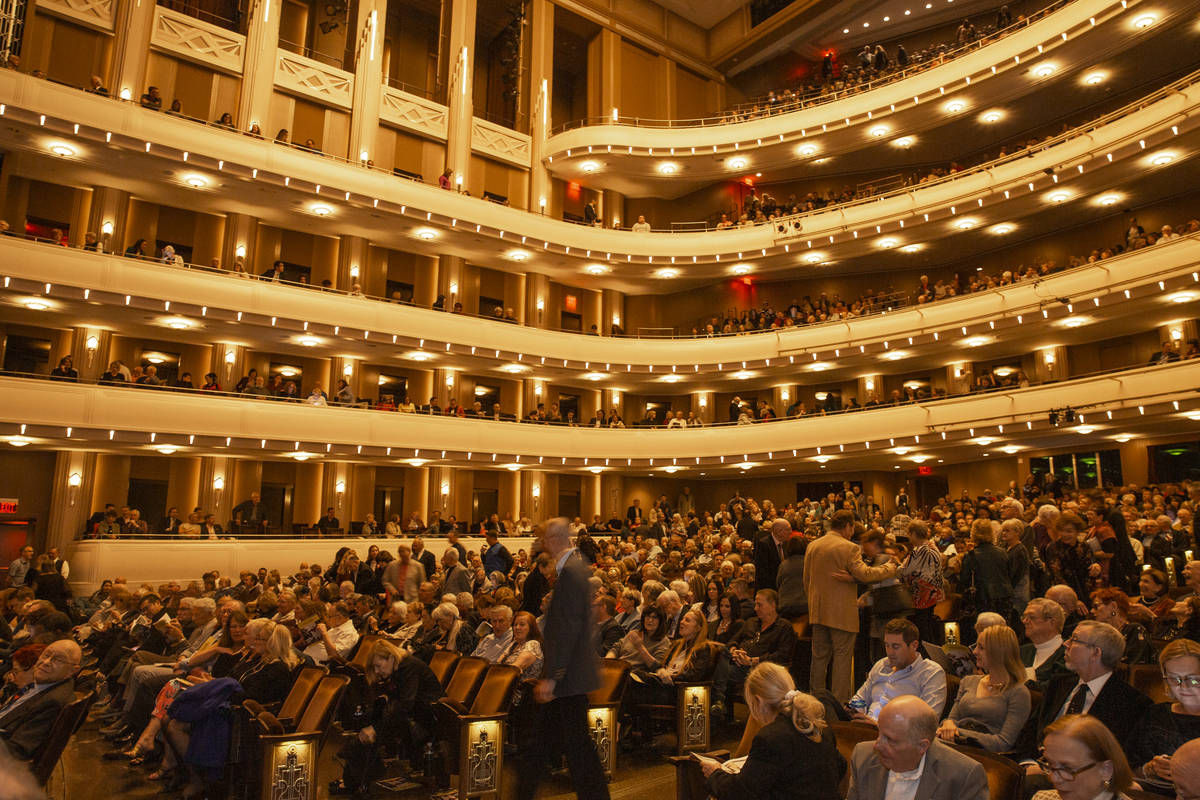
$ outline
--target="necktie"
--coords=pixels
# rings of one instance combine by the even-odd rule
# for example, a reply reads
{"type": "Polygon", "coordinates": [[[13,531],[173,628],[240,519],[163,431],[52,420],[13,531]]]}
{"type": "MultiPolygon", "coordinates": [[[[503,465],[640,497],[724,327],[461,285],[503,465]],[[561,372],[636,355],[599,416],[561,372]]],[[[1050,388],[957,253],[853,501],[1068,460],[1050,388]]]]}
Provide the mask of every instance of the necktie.
{"type": "Polygon", "coordinates": [[[0,708],[0,715],[7,713],[16,703],[35,689],[35,683],[31,682],[17,692],[6,701],[0,708]]]}
{"type": "Polygon", "coordinates": [[[1071,697],[1066,710],[1066,714],[1078,714],[1082,712],[1085,704],[1088,688],[1087,683],[1081,683],[1071,697]]]}

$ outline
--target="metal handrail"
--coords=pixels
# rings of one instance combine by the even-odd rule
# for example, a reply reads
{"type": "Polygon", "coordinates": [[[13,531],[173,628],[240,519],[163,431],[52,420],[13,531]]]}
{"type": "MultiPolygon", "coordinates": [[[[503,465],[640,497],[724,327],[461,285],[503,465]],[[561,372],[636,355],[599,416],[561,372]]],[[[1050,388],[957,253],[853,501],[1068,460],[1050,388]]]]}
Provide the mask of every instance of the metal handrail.
{"type": "MultiPolygon", "coordinates": [[[[1041,20],[1075,0],[1057,0],[1048,6],[1012,24],[938,56],[939,63],[922,62],[835,92],[810,94],[786,104],[775,105],[759,116],[772,116],[832,102],[883,86],[926,71],[932,66],[939,66],[1007,37],[1018,30],[1041,20]]],[[[730,124],[741,120],[729,118],[731,114],[736,118],[739,110],[758,101],[747,101],[713,116],[676,120],[607,115],[591,116],[561,124],[550,131],[552,135],[578,128],[599,125],[628,125],[638,127],[671,128],[705,127],[730,124]]]]}

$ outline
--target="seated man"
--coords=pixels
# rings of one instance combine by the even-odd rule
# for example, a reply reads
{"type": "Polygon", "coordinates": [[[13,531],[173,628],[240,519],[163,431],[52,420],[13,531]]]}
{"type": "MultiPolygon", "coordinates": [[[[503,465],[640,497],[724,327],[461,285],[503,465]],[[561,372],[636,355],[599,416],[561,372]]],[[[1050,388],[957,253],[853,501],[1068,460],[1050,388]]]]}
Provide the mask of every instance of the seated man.
{"type": "Polygon", "coordinates": [[[598,657],[603,658],[606,653],[615,648],[620,639],[625,635],[625,631],[615,618],[617,606],[616,599],[610,595],[604,594],[598,594],[595,598],[592,605],[593,609],[594,637],[598,657]]]}
{"type": "Polygon", "coordinates": [[[733,722],[732,692],[743,683],[751,668],[766,660],[789,668],[796,642],[796,634],[789,621],[778,616],[778,594],[772,589],[763,589],[756,593],[754,601],[755,617],[748,619],[738,636],[729,643],[728,649],[718,663],[714,676],[714,687],[719,694],[713,708],[713,716],[723,712],[727,723],[733,722]],[[720,692],[724,694],[725,703],[722,708],[720,692]]]}
{"type": "Polygon", "coordinates": [[[1200,797],[1200,739],[1192,739],[1179,747],[1170,759],[1171,777],[1174,783],[1179,800],[1190,798],[1200,797]]]}
{"type": "Polygon", "coordinates": [[[508,605],[499,604],[488,609],[487,618],[493,631],[483,638],[472,653],[474,657],[482,658],[491,663],[498,663],[505,657],[512,646],[513,638],[512,630],[513,610],[508,605]]]}
{"type": "Polygon", "coordinates": [[[848,704],[854,721],[876,724],[882,709],[894,698],[904,695],[912,695],[921,699],[940,716],[946,702],[946,677],[943,669],[937,662],[921,657],[918,628],[904,617],[890,620],[885,626],[883,639],[885,656],[872,667],[864,683],[848,704]]]}
{"type": "Polygon", "coordinates": [[[913,695],[894,698],[881,712],[878,719],[879,734],[875,742],[861,742],[855,747],[851,760],[851,779],[847,800],[883,800],[887,798],[953,798],[957,800],[987,800],[989,793],[987,777],[982,765],[937,739],[938,714],[927,704],[913,695]],[[915,790],[908,789],[914,782],[915,790]]]}
{"type": "Polygon", "coordinates": [[[74,684],[72,679],[78,672],[82,656],[81,648],[73,641],[65,639],[49,644],[42,652],[33,668],[33,681],[12,697],[0,708],[0,740],[16,758],[32,761],[39,755],[60,711],[74,699],[74,684]]]}
{"type": "Polygon", "coordinates": [[[307,656],[318,664],[323,665],[330,661],[335,662],[343,661],[349,657],[360,637],[353,623],[353,611],[344,599],[333,604],[328,614],[327,623],[317,623],[315,630],[318,638],[303,651],[303,655],[307,656]]]}
{"type": "Polygon", "coordinates": [[[1066,615],[1059,603],[1044,598],[1035,598],[1028,603],[1021,619],[1029,642],[1020,646],[1021,660],[1027,669],[1029,681],[1033,688],[1044,690],[1049,679],[1068,672],[1065,662],[1065,649],[1061,634],[1066,615]]]}

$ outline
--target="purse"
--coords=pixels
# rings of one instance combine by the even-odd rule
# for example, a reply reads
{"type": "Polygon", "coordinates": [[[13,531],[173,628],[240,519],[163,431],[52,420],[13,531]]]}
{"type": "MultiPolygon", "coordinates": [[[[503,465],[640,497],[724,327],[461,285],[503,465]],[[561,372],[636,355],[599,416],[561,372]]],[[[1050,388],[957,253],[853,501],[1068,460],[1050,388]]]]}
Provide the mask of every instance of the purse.
{"type": "Polygon", "coordinates": [[[901,582],[887,586],[879,587],[872,590],[872,614],[877,617],[897,618],[909,616],[914,610],[914,605],[911,593],[906,585],[901,582]]]}

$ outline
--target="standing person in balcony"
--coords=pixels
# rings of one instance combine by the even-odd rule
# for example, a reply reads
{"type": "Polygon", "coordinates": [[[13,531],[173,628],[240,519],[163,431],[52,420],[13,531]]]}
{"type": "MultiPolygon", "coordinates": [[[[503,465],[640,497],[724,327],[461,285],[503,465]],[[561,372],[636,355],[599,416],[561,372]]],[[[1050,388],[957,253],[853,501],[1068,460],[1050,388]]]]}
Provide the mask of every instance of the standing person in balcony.
{"type": "Polygon", "coordinates": [[[450,190],[453,188],[451,178],[453,170],[447,167],[438,178],[438,185],[440,189],[450,190]]]}

